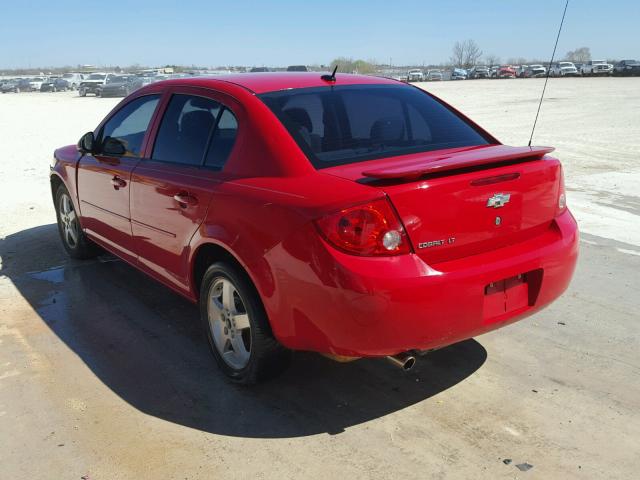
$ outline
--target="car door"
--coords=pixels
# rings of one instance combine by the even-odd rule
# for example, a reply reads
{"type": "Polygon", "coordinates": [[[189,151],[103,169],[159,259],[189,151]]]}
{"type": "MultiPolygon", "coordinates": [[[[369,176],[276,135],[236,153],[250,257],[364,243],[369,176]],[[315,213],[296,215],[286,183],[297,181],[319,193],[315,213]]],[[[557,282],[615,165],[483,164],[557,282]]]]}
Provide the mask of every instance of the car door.
{"type": "Polygon", "coordinates": [[[87,234],[128,261],[135,262],[136,256],[134,252],[130,219],[130,185],[131,173],[138,162],[145,143],[149,125],[159,102],[160,95],[154,94],[135,98],[113,113],[99,128],[96,138],[96,151],[92,154],[86,154],[80,159],[77,172],[78,194],[83,226],[87,234]]]}
{"type": "Polygon", "coordinates": [[[190,240],[205,217],[216,185],[220,182],[222,169],[235,142],[237,127],[236,117],[225,104],[223,96],[198,89],[184,87],[172,89],[162,117],[155,122],[153,143],[148,146],[148,158],[141,160],[132,174],[131,209],[133,239],[140,267],[176,289],[185,292],[189,291],[189,280],[188,257],[190,240]]]}

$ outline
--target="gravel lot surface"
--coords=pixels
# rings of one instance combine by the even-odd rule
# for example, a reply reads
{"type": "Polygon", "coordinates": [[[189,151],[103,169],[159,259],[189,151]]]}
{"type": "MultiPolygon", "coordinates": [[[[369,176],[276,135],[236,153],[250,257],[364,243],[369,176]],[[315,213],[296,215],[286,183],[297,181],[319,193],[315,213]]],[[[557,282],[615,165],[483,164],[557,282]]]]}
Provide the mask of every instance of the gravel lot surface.
{"type": "MultiPolygon", "coordinates": [[[[532,318],[422,358],[415,370],[405,375],[379,359],[342,365],[312,354],[298,354],[294,366],[280,379],[248,390],[227,384],[215,367],[197,327],[197,309],[122,262],[106,256],[92,262],[69,261],[58,240],[47,174],[54,147],[76,142],[83,132],[93,129],[118,99],[78,98],[75,93],[29,93],[0,95],[0,183],[4,197],[0,208],[0,478],[58,479],[343,478],[581,478],[637,478],[640,454],[640,160],[640,78],[579,78],[550,80],[533,144],[554,146],[564,163],[569,205],[582,227],[581,256],[574,282],[563,298],[532,318]]],[[[421,85],[466,113],[505,143],[526,146],[543,80],[432,82],[421,85]]]]}

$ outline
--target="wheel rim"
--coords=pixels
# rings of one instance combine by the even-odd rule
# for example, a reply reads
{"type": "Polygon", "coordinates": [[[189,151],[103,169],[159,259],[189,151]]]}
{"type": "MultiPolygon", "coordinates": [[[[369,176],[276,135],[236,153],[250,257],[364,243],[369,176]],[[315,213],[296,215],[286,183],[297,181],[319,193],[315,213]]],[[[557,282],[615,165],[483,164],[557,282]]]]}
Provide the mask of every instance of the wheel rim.
{"type": "Polygon", "coordinates": [[[68,194],[65,193],[61,195],[59,203],[59,213],[63,236],[64,240],[70,248],[76,248],[78,244],[79,231],[78,226],[77,217],[71,199],[68,194]]]}
{"type": "Polygon", "coordinates": [[[243,300],[233,283],[228,279],[220,277],[213,280],[209,290],[208,301],[208,320],[211,336],[215,347],[225,363],[234,369],[239,370],[243,368],[248,364],[251,353],[251,328],[248,314],[243,300]]]}

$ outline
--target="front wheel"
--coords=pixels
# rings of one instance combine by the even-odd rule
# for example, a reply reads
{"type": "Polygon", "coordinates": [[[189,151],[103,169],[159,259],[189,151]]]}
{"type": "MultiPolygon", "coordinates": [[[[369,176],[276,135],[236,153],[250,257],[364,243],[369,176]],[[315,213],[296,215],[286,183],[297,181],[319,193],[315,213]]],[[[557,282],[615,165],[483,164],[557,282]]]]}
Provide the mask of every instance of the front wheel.
{"type": "Polygon", "coordinates": [[[97,245],[87,238],[81,228],[78,216],[75,210],[70,194],[64,185],[60,185],[56,193],[55,200],[58,229],[63,245],[70,257],[78,259],[86,259],[95,257],[99,252],[97,245]]]}
{"type": "Polygon", "coordinates": [[[211,351],[219,367],[234,383],[251,384],[277,376],[290,364],[291,352],[280,345],[274,337],[265,311],[258,293],[244,271],[230,264],[219,262],[211,265],[204,274],[200,294],[200,309],[202,322],[206,332],[211,351]]]}

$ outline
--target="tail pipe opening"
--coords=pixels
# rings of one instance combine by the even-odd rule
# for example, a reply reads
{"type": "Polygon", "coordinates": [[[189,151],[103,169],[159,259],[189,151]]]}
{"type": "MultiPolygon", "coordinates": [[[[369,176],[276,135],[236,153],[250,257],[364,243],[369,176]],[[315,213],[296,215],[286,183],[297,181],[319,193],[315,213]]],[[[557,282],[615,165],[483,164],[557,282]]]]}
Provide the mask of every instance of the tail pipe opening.
{"type": "Polygon", "coordinates": [[[414,356],[407,353],[401,353],[396,355],[390,356],[385,357],[389,362],[397,367],[401,368],[402,370],[407,371],[411,370],[414,366],[416,362],[416,358],[414,356]]]}

